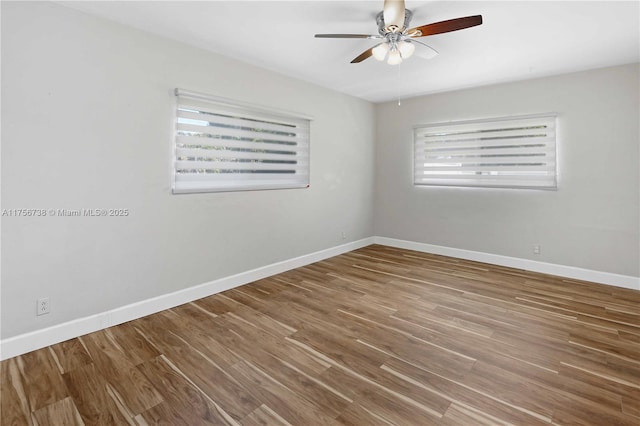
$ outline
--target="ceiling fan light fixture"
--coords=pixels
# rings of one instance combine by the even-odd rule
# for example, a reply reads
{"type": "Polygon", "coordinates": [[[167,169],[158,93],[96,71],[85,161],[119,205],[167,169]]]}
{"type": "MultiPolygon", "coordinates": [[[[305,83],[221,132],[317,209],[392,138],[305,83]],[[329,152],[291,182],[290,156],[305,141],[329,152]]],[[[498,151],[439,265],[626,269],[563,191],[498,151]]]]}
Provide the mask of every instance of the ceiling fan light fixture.
{"type": "Polygon", "coordinates": [[[389,46],[388,43],[384,42],[373,48],[372,53],[374,58],[379,61],[383,61],[385,58],[389,50],[389,46]]]}
{"type": "Polygon", "coordinates": [[[410,41],[404,41],[398,42],[398,50],[403,59],[406,59],[412,56],[415,50],[415,44],[410,41]]]}
{"type": "Polygon", "coordinates": [[[387,64],[396,65],[412,56],[416,48],[416,43],[422,45],[421,50],[427,49],[426,53],[419,56],[429,59],[437,55],[437,51],[424,43],[415,39],[416,38],[441,34],[460,30],[483,24],[483,20],[481,15],[461,17],[410,28],[413,12],[405,7],[405,0],[384,0],[383,10],[376,15],[376,22],[378,29],[378,34],[374,35],[360,34],[315,34],[315,38],[334,38],[379,40],[378,44],[366,50],[352,60],[351,63],[360,63],[372,56],[379,61],[387,60],[387,64]]]}
{"type": "Polygon", "coordinates": [[[397,49],[396,49],[389,51],[389,57],[388,55],[387,63],[390,65],[397,65],[401,63],[402,61],[402,57],[400,53],[397,49]]]}

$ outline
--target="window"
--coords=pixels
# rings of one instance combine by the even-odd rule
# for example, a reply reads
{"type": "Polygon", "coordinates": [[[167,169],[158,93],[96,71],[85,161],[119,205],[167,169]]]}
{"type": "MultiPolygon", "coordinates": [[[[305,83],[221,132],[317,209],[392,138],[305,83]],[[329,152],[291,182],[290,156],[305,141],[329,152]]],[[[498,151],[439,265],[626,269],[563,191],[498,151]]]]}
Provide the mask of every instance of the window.
{"type": "Polygon", "coordinates": [[[514,117],[499,119],[466,121],[418,126],[414,127],[414,185],[497,187],[552,189],[557,188],[556,171],[556,114],[514,117]]]}
{"type": "Polygon", "coordinates": [[[197,93],[176,89],[177,107],[173,193],[234,191],[309,187],[309,144],[310,118],[249,105],[197,93]]]}

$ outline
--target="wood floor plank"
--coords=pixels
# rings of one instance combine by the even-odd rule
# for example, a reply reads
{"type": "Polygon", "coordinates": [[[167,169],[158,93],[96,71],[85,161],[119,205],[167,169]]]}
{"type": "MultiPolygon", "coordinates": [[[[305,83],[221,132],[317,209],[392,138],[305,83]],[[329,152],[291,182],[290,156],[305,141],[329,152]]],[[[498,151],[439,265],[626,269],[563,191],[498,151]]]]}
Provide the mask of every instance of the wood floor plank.
{"type": "Polygon", "coordinates": [[[0,363],[0,425],[28,425],[32,424],[31,415],[31,410],[29,406],[27,394],[25,390],[23,380],[19,371],[17,358],[11,358],[0,363]]]}
{"type": "Polygon", "coordinates": [[[193,302],[195,304],[216,315],[221,315],[225,313],[234,311],[237,307],[241,306],[241,304],[230,298],[223,293],[222,293],[199,299],[193,302]]]}
{"type": "Polygon", "coordinates": [[[110,425],[192,424],[259,425],[534,425],[639,425],[640,417],[640,292],[494,265],[376,245],[371,245],[113,327],[0,362],[0,425],[63,424],[110,425]]]}
{"type": "Polygon", "coordinates": [[[189,317],[199,322],[207,322],[213,318],[216,318],[218,315],[208,310],[193,302],[174,307],[170,311],[176,314],[180,317],[189,317]]]}
{"type": "Polygon", "coordinates": [[[359,399],[355,403],[359,405],[366,411],[376,417],[382,419],[390,424],[395,425],[415,424],[418,425],[437,425],[441,419],[441,415],[434,411],[422,409],[422,407],[414,405],[411,399],[400,398],[396,395],[379,390],[375,390],[366,393],[359,399]]]}
{"type": "Polygon", "coordinates": [[[312,356],[289,342],[281,336],[279,338],[261,328],[246,322],[238,321],[237,317],[229,317],[227,322],[223,323],[228,328],[217,331],[215,338],[210,339],[215,342],[214,346],[220,346],[226,350],[227,347],[233,346],[234,350],[233,354],[238,361],[244,359],[245,355],[250,356],[256,349],[261,350],[273,355],[280,360],[294,366],[304,372],[311,374],[320,373],[329,367],[327,363],[312,356]],[[260,347],[256,348],[254,343],[257,341],[261,342],[260,347]],[[240,340],[238,336],[243,336],[240,340]]]}
{"type": "Polygon", "coordinates": [[[622,403],[622,412],[629,415],[634,416],[640,419],[640,391],[636,391],[629,395],[625,395],[621,397],[622,403]]]}
{"type": "Polygon", "coordinates": [[[606,425],[637,426],[640,419],[636,416],[630,415],[624,412],[605,410],[597,408],[592,405],[578,404],[565,404],[555,410],[553,417],[554,422],[560,424],[583,424],[606,425]]]}
{"type": "Polygon", "coordinates": [[[127,411],[137,415],[156,405],[162,401],[160,394],[151,384],[135,367],[135,359],[130,359],[125,350],[113,339],[108,331],[103,330],[81,338],[81,339],[94,362],[96,368],[109,384],[121,403],[126,407],[127,411]]]}
{"type": "Polygon", "coordinates": [[[255,350],[250,354],[246,353],[245,359],[259,370],[268,374],[271,380],[276,382],[282,387],[295,394],[304,396],[304,399],[324,413],[331,417],[335,417],[352,402],[348,397],[321,381],[309,375],[305,374],[287,362],[283,362],[263,351],[255,350]]]}
{"type": "Polygon", "coordinates": [[[301,424],[315,424],[338,425],[339,423],[331,416],[325,413],[320,409],[302,396],[292,391],[256,366],[249,362],[245,361],[234,365],[235,377],[249,388],[252,394],[257,398],[263,401],[267,406],[272,407],[274,412],[288,422],[294,425],[301,424]]]}
{"type": "Polygon", "coordinates": [[[99,373],[94,364],[89,364],[84,366],[76,368],[64,374],[63,377],[68,388],[75,405],[85,424],[90,425],[125,424],[129,424],[131,420],[127,415],[122,413],[114,400],[108,391],[108,384],[104,377],[99,373]]]}
{"type": "Polygon", "coordinates": [[[56,402],[68,396],[68,391],[52,356],[48,349],[44,348],[17,357],[17,365],[20,372],[24,389],[26,393],[30,410],[35,411],[45,406],[56,402]]]}
{"type": "Polygon", "coordinates": [[[151,339],[164,349],[164,354],[179,354],[185,341],[194,349],[221,368],[225,369],[242,359],[234,352],[214,338],[222,327],[218,321],[212,322],[197,321],[190,317],[181,317],[179,322],[180,326],[173,329],[165,328],[162,324],[166,323],[160,314],[153,317],[156,324],[152,325],[148,323],[142,326],[142,330],[147,331],[151,339]]]}
{"type": "Polygon", "coordinates": [[[487,414],[455,403],[452,403],[442,419],[439,423],[440,425],[451,426],[467,425],[482,426],[509,425],[509,423],[487,414]]]}
{"type": "Polygon", "coordinates": [[[267,406],[263,404],[247,416],[240,422],[242,426],[292,426],[292,425],[267,406]]]}
{"type": "Polygon", "coordinates": [[[400,378],[441,396],[461,405],[476,408],[481,412],[490,414],[509,423],[533,425],[543,425],[549,423],[549,419],[524,408],[510,403],[490,394],[484,389],[474,388],[450,378],[443,377],[428,371],[428,367],[417,367],[396,359],[389,359],[382,368],[400,378]]]}
{"type": "Polygon", "coordinates": [[[159,350],[141,333],[137,330],[132,322],[128,322],[116,327],[111,328],[106,331],[113,340],[121,347],[126,349],[126,354],[128,359],[133,366],[155,358],[160,355],[159,350]]]}
{"type": "Polygon", "coordinates": [[[371,426],[395,426],[393,423],[377,414],[368,410],[356,403],[349,406],[337,419],[341,424],[349,426],[360,426],[364,425],[371,426]]]}
{"type": "Polygon", "coordinates": [[[71,397],[68,397],[33,412],[33,414],[37,421],[39,426],[53,426],[64,425],[75,426],[73,425],[81,426],[85,424],[76,407],[71,397]]]}
{"type": "Polygon", "coordinates": [[[260,405],[260,401],[252,397],[250,391],[242,386],[230,373],[230,368],[217,363],[195,348],[187,340],[181,339],[181,347],[166,347],[164,354],[190,381],[213,400],[227,413],[235,420],[241,419],[260,405]]]}
{"type": "Polygon", "coordinates": [[[56,363],[61,370],[61,373],[65,373],[77,368],[88,364],[92,362],[90,355],[89,355],[79,339],[72,339],[53,345],[49,348],[53,358],[56,363]]]}
{"type": "Polygon", "coordinates": [[[163,402],[142,413],[142,417],[151,424],[161,421],[170,424],[200,425],[213,424],[236,424],[232,417],[227,413],[206,394],[188,379],[185,373],[182,372],[164,356],[160,356],[136,366],[162,395],[163,402]]]}

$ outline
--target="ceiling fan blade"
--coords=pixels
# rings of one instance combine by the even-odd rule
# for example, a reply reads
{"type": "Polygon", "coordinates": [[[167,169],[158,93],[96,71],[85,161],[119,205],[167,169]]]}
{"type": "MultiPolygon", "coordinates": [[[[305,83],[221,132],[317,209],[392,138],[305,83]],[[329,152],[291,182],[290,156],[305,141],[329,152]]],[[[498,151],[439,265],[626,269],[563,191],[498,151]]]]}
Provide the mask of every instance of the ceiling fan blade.
{"type": "Polygon", "coordinates": [[[417,27],[410,29],[407,33],[414,37],[421,37],[433,35],[455,31],[475,26],[482,24],[482,15],[476,15],[475,16],[471,16],[442,21],[417,27]]]}
{"type": "Polygon", "coordinates": [[[405,4],[404,0],[384,0],[383,14],[384,22],[387,30],[393,32],[401,32],[404,26],[405,14],[405,4]]]}
{"type": "Polygon", "coordinates": [[[351,61],[351,63],[359,63],[372,56],[373,52],[373,48],[370,48],[362,53],[351,61]]]}
{"type": "Polygon", "coordinates": [[[380,38],[381,36],[374,35],[352,34],[315,34],[314,38],[363,38],[367,39],[372,38],[380,38]]]}
{"type": "Polygon", "coordinates": [[[418,40],[412,40],[412,42],[420,44],[422,47],[416,50],[414,54],[416,56],[420,57],[424,59],[431,59],[438,55],[439,53],[438,51],[434,49],[430,46],[418,40]]]}

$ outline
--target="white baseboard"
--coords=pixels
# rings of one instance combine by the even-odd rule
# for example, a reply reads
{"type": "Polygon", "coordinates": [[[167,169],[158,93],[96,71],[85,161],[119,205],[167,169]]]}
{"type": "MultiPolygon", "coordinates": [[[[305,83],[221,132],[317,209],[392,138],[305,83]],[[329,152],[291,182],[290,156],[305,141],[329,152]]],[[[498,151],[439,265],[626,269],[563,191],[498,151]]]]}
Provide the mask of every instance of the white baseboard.
{"type": "Polygon", "coordinates": [[[369,237],[360,240],[272,264],[234,275],[121,307],[105,312],[87,317],[81,318],[57,325],[5,339],[0,342],[0,361],[9,358],[116,325],[202,298],[261,279],[361,248],[374,243],[374,237],[369,237]]]}
{"type": "Polygon", "coordinates": [[[488,263],[621,287],[640,291],[640,278],[524,259],[467,250],[377,236],[367,238],[265,266],[227,277],[114,309],[109,311],[5,339],[0,341],[0,361],[12,357],[145,316],[280,273],[316,262],[373,244],[378,244],[488,263]]]}
{"type": "Polygon", "coordinates": [[[636,277],[574,267],[499,255],[429,244],[377,236],[373,238],[375,243],[388,246],[447,256],[520,269],[554,275],[569,278],[593,282],[636,290],[640,290],[640,278],[636,277]]]}

